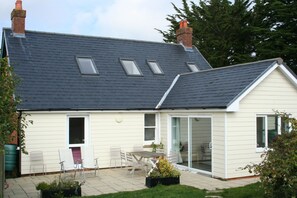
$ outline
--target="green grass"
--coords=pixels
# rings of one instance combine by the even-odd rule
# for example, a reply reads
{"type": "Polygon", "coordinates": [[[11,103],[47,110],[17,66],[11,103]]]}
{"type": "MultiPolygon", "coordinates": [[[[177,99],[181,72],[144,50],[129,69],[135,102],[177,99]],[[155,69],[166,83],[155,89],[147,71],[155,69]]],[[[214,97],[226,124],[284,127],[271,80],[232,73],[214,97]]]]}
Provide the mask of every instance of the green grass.
{"type": "Polygon", "coordinates": [[[186,198],[188,197],[203,198],[206,196],[216,195],[225,198],[264,198],[264,191],[260,186],[260,182],[252,184],[243,187],[239,187],[235,188],[225,189],[220,192],[212,193],[208,193],[204,190],[184,185],[177,185],[165,186],[159,185],[153,188],[140,190],[136,191],[127,192],[123,192],[107,194],[96,196],[88,196],[88,198],[123,198],[121,197],[130,198],[139,198],[137,197],[146,198],[186,198]]]}
{"type": "Polygon", "coordinates": [[[123,198],[121,197],[130,198],[182,198],[187,197],[204,198],[206,194],[206,190],[201,190],[193,187],[182,185],[175,185],[165,186],[159,185],[153,188],[140,190],[136,191],[126,192],[121,192],[117,193],[107,194],[96,196],[91,196],[88,198],[123,198]]]}
{"type": "Polygon", "coordinates": [[[222,190],[222,192],[220,193],[210,193],[207,195],[218,195],[223,197],[224,198],[263,198],[264,196],[264,191],[261,187],[259,182],[252,184],[241,187],[226,189],[222,190]]]}

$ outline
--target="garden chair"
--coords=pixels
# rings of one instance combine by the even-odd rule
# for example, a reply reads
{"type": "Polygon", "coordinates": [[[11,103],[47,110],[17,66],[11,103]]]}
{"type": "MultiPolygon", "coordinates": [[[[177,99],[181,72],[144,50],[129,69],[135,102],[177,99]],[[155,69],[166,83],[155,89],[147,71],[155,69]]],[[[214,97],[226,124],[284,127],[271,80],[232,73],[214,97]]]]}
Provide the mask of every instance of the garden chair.
{"type": "Polygon", "coordinates": [[[131,153],[127,152],[126,155],[126,162],[129,167],[132,167],[132,171],[131,169],[130,174],[132,174],[132,176],[134,176],[135,170],[138,169],[143,169],[144,164],[136,162],[136,161],[133,157],[131,153]]]}
{"type": "Polygon", "coordinates": [[[121,164],[121,168],[124,166],[122,165],[127,166],[126,153],[125,152],[121,150],[120,152],[121,164]]]}
{"type": "Polygon", "coordinates": [[[40,173],[41,171],[44,175],[45,173],[45,166],[43,156],[43,152],[41,151],[33,151],[31,152],[30,153],[30,174],[32,174],[32,172],[35,176],[35,173],[40,173]]]}
{"type": "Polygon", "coordinates": [[[82,159],[82,169],[84,172],[84,169],[94,169],[95,173],[95,177],[98,170],[99,172],[98,158],[95,158],[94,155],[94,150],[92,145],[88,145],[90,146],[83,146],[81,147],[82,159]]]}
{"type": "Polygon", "coordinates": [[[68,148],[64,148],[66,149],[59,149],[60,167],[61,167],[60,172],[60,179],[62,173],[66,173],[68,171],[74,171],[74,179],[76,175],[76,171],[80,168],[78,164],[74,163],[72,152],[72,150],[68,148]]]}
{"type": "Polygon", "coordinates": [[[117,161],[121,160],[120,151],[121,153],[121,148],[119,147],[110,147],[110,168],[113,160],[114,161],[114,165],[116,165],[113,167],[116,167],[117,161]]]}

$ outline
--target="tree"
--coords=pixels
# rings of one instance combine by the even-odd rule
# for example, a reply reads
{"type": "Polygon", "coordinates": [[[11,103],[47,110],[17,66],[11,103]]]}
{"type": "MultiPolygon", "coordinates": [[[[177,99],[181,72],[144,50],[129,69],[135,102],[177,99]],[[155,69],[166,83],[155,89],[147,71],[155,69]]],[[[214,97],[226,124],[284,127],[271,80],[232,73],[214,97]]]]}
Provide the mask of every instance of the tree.
{"type": "Polygon", "coordinates": [[[276,113],[281,117],[285,118],[285,121],[291,125],[291,132],[282,131],[282,134],[277,137],[273,142],[269,150],[263,154],[263,161],[258,164],[248,165],[244,168],[260,176],[261,183],[265,191],[266,197],[276,197],[274,198],[282,197],[286,198],[289,197],[293,197],[297,195],[297,120],[294,118],[290,118],[288,113],[276,113]]]}
{"type": "Polygon", "coordinates": [[[193,43],[201,52],[213,67],[218,67],[247,62],[272,58],[281,57],[288,66],[297,74],[297,0],[234,0],[234,4],[227,0],[201,0],[198,5],[193,2],[188,4],[186,0],[182,0],[183,8],[178,8],[173,4],[176,14],[168,15],[166,19],[171,23],[168,31],[157,30],[163,35],[165,42],[176,42],[176,37],[175,32],[178,28],[178,22],[185,19],[189,21],[189,26],[193,27],[193,43]]]}
{"type": "Polygon", "coordinates": [[[297,0],[255,0],[255,5],[253,8],[253,18],[252,27],[254,36],[253,41],[257,59],[265,59],[275,57],[279,57],[283,58],[287,65],[296,73],[297,73],[297,7],[297,0]]]}
{"type": "Polygon", "coordinates": [[[210,63],[214,67],[219,67],[250,61],[255,59],[251,55],[253,51],[252,45],[250,45],[252,37],[250,24],[251,20],[251,13],[248,9],[250,5],[250,1],[246,0],[237,0],[232,4],[227,0],[218,0],[200,1],[199,6],[192,2],[189,5],[186,0],[182,0],[183,4],[183,8],[177,8],[173,3],[173,6],[177,14],[172,15],[168,15],[166,19],[171,23],[169,30],[165,31],[159,30],[160,33],[163,34],[165,42],[176,42],[176,37],[175,32],[178,28],[178,22],[183,19],[188,20],[189,24],[193,29],[193,44],[197,47],[210,63]]]}
{"type": "Polygon", "coordinates": [[[4,171],[4,145],[11,141],[10,136],[13,131],[17,131],[21,150],[23,153],[27,153],[25,147],[25,133],[24,129],[28,126],[28,122],[32,124],[32,121],[26,121],[26,115],[23,115],[17,112],[17,105],[20,104],[20,99],[14,96],[16,86],[18,82],[16,76],[14,75],[12,67],[8,66],[7,58],[2,58],[4,59],[0,59],[0,159],[1,157],[0,164],[0,183],[1,193],[3,193],[4,171]]]}

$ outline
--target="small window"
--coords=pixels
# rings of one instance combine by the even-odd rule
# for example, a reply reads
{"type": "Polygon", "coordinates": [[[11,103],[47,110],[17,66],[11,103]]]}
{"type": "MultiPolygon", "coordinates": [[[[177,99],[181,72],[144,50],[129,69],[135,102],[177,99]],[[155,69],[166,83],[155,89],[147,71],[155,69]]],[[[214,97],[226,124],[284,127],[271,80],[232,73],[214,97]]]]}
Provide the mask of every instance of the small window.
{"type": "Polygon", "coordinates": [[[192,72],[198,72],[199,70],[197,66],[195,65],[197,64],[191,63],[187,63],[188,66],[192,72]]]}
{"type": "Polygon", "coordinates": [[[272,145],[271,144],[275,139],[275,138],[283,132],[288,132],[289,130],[289,124],[288,122],[283,119],[285,118],[275,115],[257,115],[256,121],[257,133],[257,138],[256,136],[257,142],[257,148],[268,148],[272,145]]]}
{"type": "Polygon", "coordinates": [[[145,127],[144,141],[153,141],[155,140],[156,126],[156,118],[155,114],[145,114],[145,124],[144,129],[145,127]]]}
{"type": "Polygon", "coordinates": [[[156,61],[148,61],[148,65],[149,65],[151,70],[152,70],[154,74],[163,74],[163,71],[161,69],[159,65],[156,61]]]}
{"type": "Polygon", "coordinates": [[[136,61],[130,60],[125,60],[121,59],[121,63],[124,68],[125,71],[127,75],[137,76],[141,76],[142,74],[139,69],[135,62],[136,61]]]}
{"type": "Polygon", "coordinates": [[[93,58],[85,57],[77,57],[77,61],[81,74],[89,74],[87,75],[94,74],[98,74],[98,72],[92,59],[93,58]]]}

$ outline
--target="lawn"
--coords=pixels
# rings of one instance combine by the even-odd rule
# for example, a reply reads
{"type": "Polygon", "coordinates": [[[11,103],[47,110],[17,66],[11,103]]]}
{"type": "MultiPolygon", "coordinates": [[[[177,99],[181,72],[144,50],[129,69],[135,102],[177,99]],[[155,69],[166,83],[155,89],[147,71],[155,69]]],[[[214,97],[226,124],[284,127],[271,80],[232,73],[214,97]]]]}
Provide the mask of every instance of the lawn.
{"type": "Polygon", "coordinates": [[[260,188],[260,183],[251,184],[246,186],[222,190],[221,192],[211,193],[206,192],[208,191],[184,185],[177,185],[165,186],[159,185],[153,188],[135,191],[127,192],[122,192],[102,195],[96,196],[88,196],[88,198],[123,198],[121,197],[130,198],[139,198],[137,197],[146,198],[181,198],[188,197],[203,198],[206,196],[217,195],[226,198],[260,198],[264,197],[263,189],[260,188]]]}

